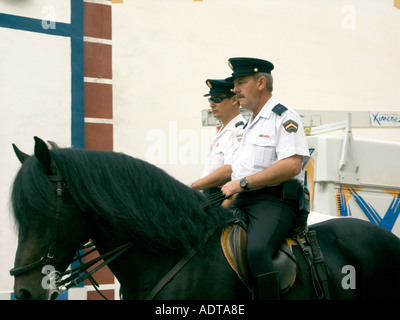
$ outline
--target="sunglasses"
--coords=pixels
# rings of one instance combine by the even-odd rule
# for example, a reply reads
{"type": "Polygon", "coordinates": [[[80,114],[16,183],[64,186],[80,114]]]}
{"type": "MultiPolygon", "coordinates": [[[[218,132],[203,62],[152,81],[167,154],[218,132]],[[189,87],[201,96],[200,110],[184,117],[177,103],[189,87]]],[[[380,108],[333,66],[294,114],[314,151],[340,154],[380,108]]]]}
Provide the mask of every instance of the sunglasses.
{"type": "Polygon", "coordinates": [[[230,96],[214,97],[212,97],[208,98],[209,103],[213,102],[217,103],[221,103],[224,99],[231,98],[232,96],[232,95],[230,96]]]}

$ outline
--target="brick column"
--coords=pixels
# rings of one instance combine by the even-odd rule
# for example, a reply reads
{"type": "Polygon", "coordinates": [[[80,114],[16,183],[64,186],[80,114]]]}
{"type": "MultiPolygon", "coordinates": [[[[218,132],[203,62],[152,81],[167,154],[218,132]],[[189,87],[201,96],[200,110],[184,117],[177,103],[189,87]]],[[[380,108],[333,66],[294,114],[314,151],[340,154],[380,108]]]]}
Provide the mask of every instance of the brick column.
{"type": "Polygon", "coordinates": [[[113,151],[113,116],[112,93],[112,46],[111,1],[101,1],[85,0],[84,5],[84,68],[85,122],[85,149],[106,150],[113,151]]]}
{"type": "MultiPolygon", "coordinates": [[[[111,1],[103,0],[84,0],[84,109],[85,147],[87,149],[113,151],[113,115],[112,82],[112,40],[111,1]]],[[[114,276],[107,266],[95,273],[94,278],[99,285],[102,293],[109,299],[114,299],[115,295],[115,280],[114,276]]],[[[103,299],[90,285],[89,281],[85,281],[85,287],[88,288],[87,297],[88,300],[94,300],[103,299]]],[[[99,255],[94,253],[84,259],[88,261],[99,255]]]]}

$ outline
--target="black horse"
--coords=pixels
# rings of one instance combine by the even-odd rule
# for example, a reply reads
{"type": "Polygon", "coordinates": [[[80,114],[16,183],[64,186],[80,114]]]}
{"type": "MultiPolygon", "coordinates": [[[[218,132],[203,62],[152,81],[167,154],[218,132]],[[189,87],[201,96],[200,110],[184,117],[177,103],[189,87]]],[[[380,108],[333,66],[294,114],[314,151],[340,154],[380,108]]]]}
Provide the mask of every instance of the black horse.
{"type": "MultiPolygon", "coordinates": [[[[251,292],[239,279],[226,260],[220,246],[220,232],[232,219],[231,212],[218,206],[204,206],[205,200],[202,194],[182,184],[158,168],[144,161],[118,153],[65,148],[49,149],[43,141],[35,137],[35,156],[29,156],[14,147],[18,157],[23,164],[15,179],[12,190],[12,206],[19,233],[18,247],[15,260],[15,268],[10,271],[15,277],[14,294],[19,299],[44,299],[48,297],[48,289],[43,284],[42,266],[49,265],[60,271],[66,270],[76,251],[91,238],[100,253],[113,258],[108,261],[109,267],[120,283],[123,299],[251,299],[251,292]]],[[[317,231],[319,244],[328,268],[331,299],[400,299],[400,240],[392,233],[370,223],[355,219],[332,219],[309,228],[317,231]],[[349,278],[354,282],[349,286],[349,278]]],[[[297,263],[297,275],[295,283],[281,299],[316,299],[307,263],[296,249],[297,263]]]]}

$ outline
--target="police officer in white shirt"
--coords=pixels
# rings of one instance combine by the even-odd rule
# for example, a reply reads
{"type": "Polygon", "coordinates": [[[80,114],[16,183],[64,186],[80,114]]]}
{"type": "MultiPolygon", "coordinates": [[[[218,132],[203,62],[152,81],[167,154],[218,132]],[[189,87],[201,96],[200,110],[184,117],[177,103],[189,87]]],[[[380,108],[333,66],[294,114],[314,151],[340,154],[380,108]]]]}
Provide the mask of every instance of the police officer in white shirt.
{"type": "MultiPolygon", "coordinates": [[[[243,127],[246,121],[240,113],[240,107],[236,95],[233,91],[233,81],[207,79],[206,84],[209,89],[208,93],[204,95],[209,101],[211,110],[215,118],[221,121],[222,125],[213,141],[208,155],[203,173],[199,180],[193,182],[192,187],[199,190],[203,190],[206,196],[213,199],[223,198],[220,189],[222,185],[231,179],[231,168],[233,153],[238,146],[243,134],[243,127]]],[[[220,199],[219,203],[223,202],[220,199]]]]}
{"type": "Polygon", "coordinates": [[[234,80],[234,91],[237,95],[241,106],[252,111],[252,115],[245,127],[243,137],[239,148],[235,151],[232,164],[232,179],[222,187],[222,191],[225,196],[237,195],[233,206],[248,214],[248,240],[247,249],[249,265],[253,281],[253,299],[279,299],[280,295],[279,280],[279,274],[273,269],[272,258],[286,237],[293,228],[298,215],[298,191],[303,182],[302,165],[309,157],[309,152],[301,118],[294,110],[279,103],[277,99],[272,96],[273,84],[271,72],[274,68],[272,63],[265,60],[250,58],[231,58],[228,63],[233,71],[232,76],[234,80]]]}

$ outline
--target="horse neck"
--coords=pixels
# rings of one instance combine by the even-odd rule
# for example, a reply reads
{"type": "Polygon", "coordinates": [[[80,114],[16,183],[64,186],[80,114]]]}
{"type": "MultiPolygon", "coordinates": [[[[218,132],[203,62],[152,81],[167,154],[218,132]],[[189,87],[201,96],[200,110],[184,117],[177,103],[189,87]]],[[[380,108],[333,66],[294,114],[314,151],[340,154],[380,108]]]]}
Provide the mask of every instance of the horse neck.
{"type": "Polygon", "coordinates": [[[124,299],[145,299],[148,293],[158,282],[181,258],[181,254],[175,253],[171,253],[167,255],[162,255],[151,252],[147,250],[145,245],[139,241],[135,241],[133,247],[119,258],[107,265],[118,280],[120,284],[124,299]]]}
{"type": "MultiPolygon", "coordinates": [[[[245,290],[240,290],[240,294],[246,295],[248,293],[226,261],[220,248],[220,232],[218,229],[209,239],[206,243],[200,246],[196,252],[181,269],[177,269],[174,276],[159,292],[156,297],[158,299],[196,299],[201,298],[205,299],[224,298],[229,299],[237,297],[238,287],[245,290]],[[219,288],[216,290],[212,290],[198,289],[199,287],[206,288],[219,288]]],[[[130,299],[145,299],[149,293],[159,282],[165,275],[187,258],[179,253],[173,253],[162,255],[151,253],[145,247],[140,245],[134,247],[128,255],[116,265],[111,266],[120,281],[124,297],[130,299]]]]}

